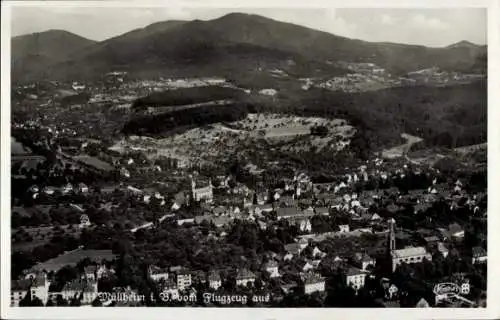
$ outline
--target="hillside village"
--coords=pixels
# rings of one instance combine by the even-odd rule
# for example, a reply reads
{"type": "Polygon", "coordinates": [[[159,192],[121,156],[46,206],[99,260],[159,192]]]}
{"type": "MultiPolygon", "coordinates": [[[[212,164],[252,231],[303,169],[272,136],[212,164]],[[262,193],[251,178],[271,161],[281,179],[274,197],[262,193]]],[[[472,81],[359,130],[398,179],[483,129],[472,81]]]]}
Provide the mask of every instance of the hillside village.
{"type": "Polygon", "coordinates": [[[272,163],[260,168],[241,164],[233,171],[167,157],[151,158],[142,151],[129,148],[122,152],[100,148],[102,140],[80,137],[80,127],[67,123],[58,124],[58,128],[34,120],[12,125],[19,141],[33,140],[21,151],[13,151],[13,259],[12,305],[24,305],[27,299],[48,305],[121,305],[111,297],[105,301],[97,294],[104,291],[118,295],[124,292],[137,298],[124,304],[224,304],[219,301],[204,302],[200,295],[205,291],[220,295],[241,294],[260,296],[255,306],[341,306],[346,303],[364,303],[370,306],[462,305],[479,306],[485,298],[486,222],[486,186],[468,173],[452,173],[425,165],[417,165],[404,158],[389,159],[375,158],[338,171],[331,178],[314,179],[303,171],[292,170],[271,179],[265,175],[275,167],[272,163]],[[460,289],[455,298],[444,299],[433,290],[439,283],[453,283],[460,289]],[[44,156],[33,157],[35,148],[53,151],[44,156]],[[61,136],[69,143],[60,146],[61,136]]]}

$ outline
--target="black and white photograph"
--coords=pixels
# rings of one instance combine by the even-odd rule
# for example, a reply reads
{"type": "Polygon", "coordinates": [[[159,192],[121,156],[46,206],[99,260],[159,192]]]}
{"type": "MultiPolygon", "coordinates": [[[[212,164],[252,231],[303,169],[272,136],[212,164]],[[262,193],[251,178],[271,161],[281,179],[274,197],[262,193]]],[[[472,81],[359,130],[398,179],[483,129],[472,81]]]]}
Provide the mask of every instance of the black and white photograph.
{"type": "MultiPolygon", "coordinates": [[[[359,7],[271,6],[272,2],[241,3],[237,6],[157,3],[149,5],[136,2],[51,2],[2,2],[2,19],[6,8],[9,20],[2,22],[2,81],[2,140],[2,318],[53,318],[64,313],[66,319],[110,314],[108,307],[138,316],[145,310],[197,310],[287,310],[291,313],[329,309],[412,309],[406,312],[435,309],[455,318],[445,310],[460,309],[476,319],[498,308],[499,295],[493,297],[496,267],[489,260],[495,249],[488,211],[498,214],[488,199],[488,136],[488,100],[489,64],[500,55],[489,52],[491,1],[475,7],[359,7]]],[[[489,144],[498,151],[499,140],[489,144]]]]}

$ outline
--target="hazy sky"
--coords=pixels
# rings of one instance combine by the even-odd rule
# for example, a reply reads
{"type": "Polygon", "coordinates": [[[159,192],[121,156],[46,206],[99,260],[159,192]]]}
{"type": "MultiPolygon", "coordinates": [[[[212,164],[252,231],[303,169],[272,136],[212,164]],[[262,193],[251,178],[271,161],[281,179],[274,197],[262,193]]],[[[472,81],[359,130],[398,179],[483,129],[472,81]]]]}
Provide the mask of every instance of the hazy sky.
{"type": "Polygon", "coordinates": [[[430,46],[444,46],[464,40],[479,44],[486,44],[486,21],[487,13],[485,9],[466,8],[460,9],[311,9],[296,8],[290,9],[252,8],[248,9],[182,8],[138,8],[52,7],[13,7],[12,12],[12,35],[14,36],[53,29],[63,29],[87,38],[100,41],[156,22],[174,19],[179,20],[210,20],[231,12],[255,13],[278,20],[297,24],[343,36],[370,41],[382,41],[425,45],[430,46]]]}

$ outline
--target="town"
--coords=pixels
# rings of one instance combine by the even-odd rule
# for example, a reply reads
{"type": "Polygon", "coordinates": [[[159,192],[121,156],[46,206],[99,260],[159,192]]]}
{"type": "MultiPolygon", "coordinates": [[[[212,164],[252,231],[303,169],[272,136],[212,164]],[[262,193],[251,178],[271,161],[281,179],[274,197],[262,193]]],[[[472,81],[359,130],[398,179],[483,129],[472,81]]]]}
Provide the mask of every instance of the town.
{"type": "Polygon", "coordinates": [[[10,310],[21,311],[21,307],[126,307],[318,308],[473,308],[490,309],[487,299],[488,234],[487,153],[488,91],[485,9],[469,8],[450,21],[442,8],[428,15],[427,9],[390,10],[386,9],[280,9],[234,12],[221,8],[166,10],[155,8],[83,7],[35,8],[37,19],[21,20],[30,14],[29,6],[16,8],[11,41],[10,121],[10,202],[10,310]],[[339,21],[354,32],[336,35],[339,21]],[[287,22],[277,20],[286,10],[287,22]],[[113,19],[100,13],[114,11],[113,19]],[[474,29],[483,22],[483,31],[474,29]]]}
{"type": "MultiPolygon", "coordinates": [[[[225,146],[204,140],[196,145],[196,136],[182,143],[194,149],[179,155],[171,145],[155,144],[148,146],[147,141],[132,137],[120,140],[119,148],[97,113],[82,113],[82,109],[95,107],[93,102],[107,89],[95,89],[87,102],[74,101],[68,106],[64,97],[46,104],[37,96],[22,100],[13,115],[12,132],[12,305],[76,306],[81,305],[106,306],[135,305],[163,306],[188,305],[223,306],[339,307],[358,306],[375,307],[484,306],[486,299],[486,238],[487,202],[484,161],[465,167],[452,164],[455,160],[444,156],[436,162],[414,161],[407,152],[397,157],[374,156],[365,161],[350,161],[327,176],[310,172],[288,162],[272,161],[254,163],[231,157],[230,137],[236,139],[235,130],[266,130],[263,135],[242,135],[242,144],[249,139],[274,139],[288,134],[316,139],[312,127],[325,126],[330,134],[343,134],[334,150],[341,153],[352,137],[350,125],[313,118],[287,119],[285,115],[262,114],[217,131],[216,140],[224,139],[225,146]],[[233,300],[203,299],[206,294],[241,297],[233,300]],[[200,162],[211,151],[219,151],[200,162]],[[19,112],[24,107],[33,113],[19,112]],[[274,135],[268,132],[282,130],[274,135]]],[[[129,108],[109,107],[109,102],[100,102],[114,118],[129,113],[129,108]]],[[[121,77],[125,95],[136,95],[121,77]]],[[[206,86],[206,81],[197,80],[191,86],[206,86]]],[[[17,88],[18,92],[33,90],[34,86],[17,88]]],[[[111,103],[119,106],[125,102],[117,100],[111,103]]],[[[71,84],[75,93],[81,88],[71,84]]]]}

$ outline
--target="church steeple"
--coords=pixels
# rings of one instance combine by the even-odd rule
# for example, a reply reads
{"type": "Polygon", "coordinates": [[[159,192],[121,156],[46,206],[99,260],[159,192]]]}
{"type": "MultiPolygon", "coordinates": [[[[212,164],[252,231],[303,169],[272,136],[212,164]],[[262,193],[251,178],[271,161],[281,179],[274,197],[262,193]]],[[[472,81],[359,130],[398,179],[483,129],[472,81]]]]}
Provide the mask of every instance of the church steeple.
{"type": "Polygon", "coordinates": [[[395,221],[392,217],[388,222],[389,222],[389,226],[388,245],[388,252],[389,254],[396,249],[396,245],[395,228],[395,221]]]}

